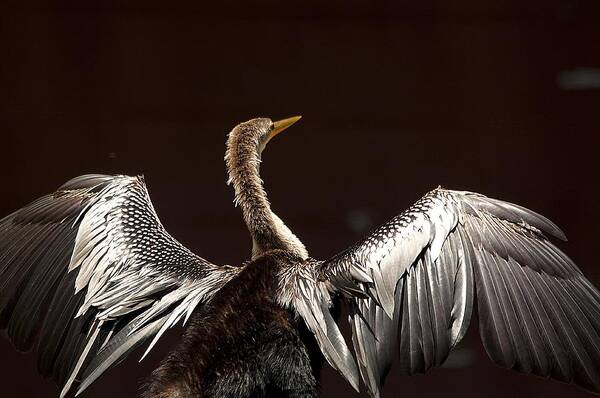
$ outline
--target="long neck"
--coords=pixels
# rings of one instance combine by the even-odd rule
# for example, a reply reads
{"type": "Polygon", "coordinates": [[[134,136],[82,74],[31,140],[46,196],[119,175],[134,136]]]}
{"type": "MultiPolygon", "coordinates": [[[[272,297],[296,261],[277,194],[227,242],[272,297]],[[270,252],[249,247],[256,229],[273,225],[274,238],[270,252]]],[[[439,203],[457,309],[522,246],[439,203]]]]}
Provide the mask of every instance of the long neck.
{"type": "Polygon", "coordinates": [[[259,140],[256,135],[248,134],[235,129],[230,135],[227,143],[226,162],[229,175],[229,183],[233,184],[235,192],[235,203],[241,207],[244,219],[253,240],[253,258],[267,251],[275,249],[281,249],[293,252],[303,258],[309,257],[305,247],[281,220],[271,209],[262,181],[259,174],[260,160],[259,140]]]}

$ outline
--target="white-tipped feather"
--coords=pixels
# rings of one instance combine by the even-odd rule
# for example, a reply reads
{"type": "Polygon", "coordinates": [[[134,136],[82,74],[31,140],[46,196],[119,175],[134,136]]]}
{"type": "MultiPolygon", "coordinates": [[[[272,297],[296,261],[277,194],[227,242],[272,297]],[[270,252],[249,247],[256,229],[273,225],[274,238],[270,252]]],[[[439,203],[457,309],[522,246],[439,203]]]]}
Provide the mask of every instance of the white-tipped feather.
{"type": "Polygon", "coordinates": [[[573,262],[547,240],[545,232],[563,240],[564,235],[554,224],[542,216],[522,207],[471,193],[436,189],[426,195],[408,210],[377,229],[360,243],[321,264],[320,269],[321,280],[334,290],[350,293],[352,280],[361,291],[369,292],[369,299],[358,293],[354,301],[352,319],[353,339],[362,378],[373,396],[378,396],[386,370],[391,364],[390,351],[395,349],[394,336],[398,336],[402,370],[407,373],[423,372],[443,361],[450,350],[464,337],[471,319],[476,284],[482,338],[491,357],[500,364],[545,376],[553,376],[565,381],[573,379],[575,365],[584,371],[577,382],[596,391],[600,389],[600,325],[595,314],[600,314],[600,295],[582,275],[573,262]],[[569,338],[563,343],[551,333],[541,341],[538,329],[549,332],[552,326],[569,338]],[[357,277],[362,268],[372,276],[373,283],[366,283],[357,277]],[[559,307],[546,301],[557,300],[563,298],[559,307]],[[519,291],[516,284],[529,287],[519,291]],[[550,344],[548,352],[539,349],[550,344]]]}
{"type": "Polygon", "coordinates": [[[102,179],[105,185],[81,211],[75,224],[78,228],[67,272],[77,272],[73,294],[85,291],[84,301],[75,313],[76,318],[93,311],[94,320],[86,331],[86,342],[64,386],[60,396],[66,395],[81,373],[89,375],[82,380],[78,394],[130,349],[145,339],[153,337],[144,355],[148,353],[165,331],[182,319],[187,321],[197,306],[211,298],[220,287],[238,273],[239,269],[213,265],[196,256],[176,241],[165,231],[157,217],[143,181],[136,177],[116,176],[110,180],[106,177],[102,179]],[[95,353],[91,351],[97,337],[105,323],[110,329],[102,342],[103,360],[89,368],[85,368],[95,353]],[[126,326],[121,325],[119,330],[128,330],[125,335],[114,329],[120,320],[132,313],[138,313],[126,326]],[[112,340],[118,336],[118,345],[112,340]]]}

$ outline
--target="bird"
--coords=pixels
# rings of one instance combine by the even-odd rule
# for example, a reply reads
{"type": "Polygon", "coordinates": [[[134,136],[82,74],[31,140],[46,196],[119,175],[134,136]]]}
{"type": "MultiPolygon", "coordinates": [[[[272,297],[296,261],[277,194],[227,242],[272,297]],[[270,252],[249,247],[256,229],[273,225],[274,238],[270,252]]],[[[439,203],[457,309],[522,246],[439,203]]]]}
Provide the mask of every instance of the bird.
{"type": "Polygon", "coordinates": [[[461,342],[477,312],[481,340],[490,359],[502,367],[574,384],[593,392],[600,393],[600,292],[553,242],[567,237],[551,220],[524,207],[472,192],[435,188],[405,210],[352,245],[325,260],[313,259],[303,243],[271,208],[260,174],[262,153],[273,138],[299,120],[299,116],[273,122],[270,118],[258,118],[239,124],[228,133],[225,158],[229,181],[253,243],[248,260],[239,265],[220,265],[200,257],[174,239],[159,222],[143,176],[107,175],[84,175],[68,181],[57,189],[0,220],[0,327],[19,351],[36,350],[39,372],[59,384],[60,397],[77,396],[139,346],[146,347],[142,359],[169,328],[181,323],[185,325],[179,341],[141,385],[140,398],[195,397],[318,397],[319,370],[328,362],[355,390],[365,389],[372,397],[380,397],[382,386],[394,361],[403,374],[423,373],[444,363],[452,349],[461,342]],[[347,306],[352,345],[340,330],[339,307],[347,306]]]}

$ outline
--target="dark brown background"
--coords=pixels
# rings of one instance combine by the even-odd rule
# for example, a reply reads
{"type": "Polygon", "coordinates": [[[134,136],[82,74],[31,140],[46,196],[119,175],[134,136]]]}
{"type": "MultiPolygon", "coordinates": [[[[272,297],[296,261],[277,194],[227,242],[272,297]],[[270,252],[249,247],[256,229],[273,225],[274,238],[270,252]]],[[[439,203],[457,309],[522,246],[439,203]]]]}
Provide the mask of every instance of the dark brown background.
{"type": "MultiPolygon", "coordinates": [[[[561,225],[572,241],[562,245],[596,285],[600,285],[600,269],[596,259],[599,233],[597,143],[600,91],[592,89],[595,70],[577,70],[590,79],[580,90],[569,90],[569,70],[600,67],[600,13],[593,1],[487,1],[363,2],[354,1],[286,3],[273,0],[244,5],[191,2],[182,5],[138,3],[125,8],[108,5],[45,7],[0,5],[0,132],[0,214],[6,214],[74,176],[88,172],[145,174],[155,206],[167,228],[189,247],[214,262],[237,263],[247,258],[251,243],[225,182],[223,156],[226,133],[237,123],[256,116],[285,117],[302,113],[302,122],[272,142],[264,156],[263,176],[274,208],[318,258],[328,257],[398,212],[436,185],[472,190],[519,203],[543,213],[561,225]]],[[[392,371],[382,396],[429,397],[509,397],[513,396],[584,397],[589,395],[574,387],[496,368],[485,356],[474,327],[462,349],[451,355],[448,365],[425,376],[402,377],[392,371]]],[[[0,397],[57,396],[56,387],[36,375],[34,355],[17,354],[4,339],[0,344],[0,397]]],[[[137,353],[90,388],[87,397],[132,397],[139,379],[149,373],[177,338],[176,330],[139,366],[137,353]]],[[[341,378],[327,367],[322,380],[322,396],[357,396],[341,378]]]]}

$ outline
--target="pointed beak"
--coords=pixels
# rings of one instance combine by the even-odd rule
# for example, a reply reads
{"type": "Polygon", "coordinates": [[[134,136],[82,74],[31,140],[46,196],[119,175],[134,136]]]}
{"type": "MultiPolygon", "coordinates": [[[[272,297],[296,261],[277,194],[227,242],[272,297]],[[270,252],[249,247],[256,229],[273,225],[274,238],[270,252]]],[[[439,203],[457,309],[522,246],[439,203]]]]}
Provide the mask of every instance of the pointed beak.
{"type": "Polygon", "coordinates": [[[301,117],[302,116],[296,116],[288,118],[274,122],[273,123],[273,128],[268,134],[266,142],[267,142],[280,133],[298,121],[301,117]]]}

